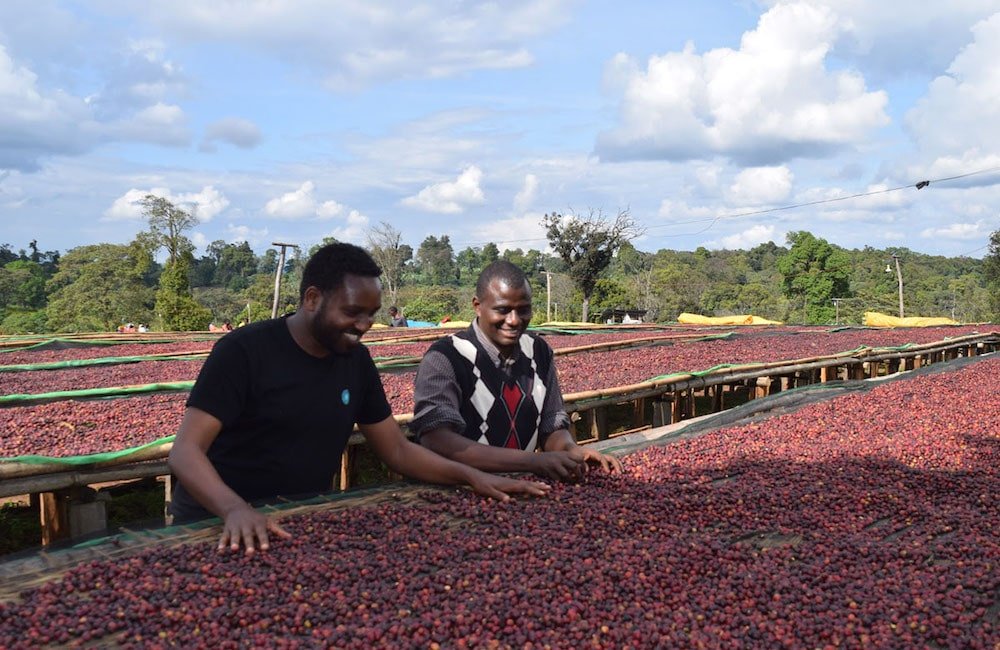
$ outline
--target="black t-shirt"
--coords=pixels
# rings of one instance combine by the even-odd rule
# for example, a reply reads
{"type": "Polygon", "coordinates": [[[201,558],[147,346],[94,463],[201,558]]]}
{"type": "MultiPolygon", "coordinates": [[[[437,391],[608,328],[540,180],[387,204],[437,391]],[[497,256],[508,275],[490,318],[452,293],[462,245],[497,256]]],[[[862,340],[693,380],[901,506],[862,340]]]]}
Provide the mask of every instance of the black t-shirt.
{"type": "MultiPolygon", "coordinates": [[[[348,353],[316,358],[301,349],[291,336],[284,318],[254,323],[231,332],[217,342],[201,370],[186,404],[218,417],[223,427],[206,454],[224,482],[245,500],[256,501],[330,490],[332,479],[355,423],[373,424],[392,415],[377,370],[365,345],[358,345],[348,353]]],[[[172,510],[180,520],[209,516],[180,484],[174,491],[172,510]]]]}

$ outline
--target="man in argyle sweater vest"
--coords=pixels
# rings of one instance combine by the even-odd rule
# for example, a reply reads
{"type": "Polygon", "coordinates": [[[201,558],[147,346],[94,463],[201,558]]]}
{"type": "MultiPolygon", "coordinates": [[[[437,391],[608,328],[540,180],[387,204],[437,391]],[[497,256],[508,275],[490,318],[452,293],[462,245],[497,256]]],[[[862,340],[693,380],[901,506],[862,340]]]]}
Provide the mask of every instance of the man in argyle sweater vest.
{"type": "Polygon", "coordinates": [[[599,464],[607,470],[621,470],[619,460],[578,445],[568,429],[569,420],[563,405],[550,346],[542,339],[525,333],[531,318],[531,289],[523,271],[503,259],[488,266],[479,277],[473,302],[477,316],[468,329],[433,343],[422,360],[416,376],[414,417],[409,426],[423,445],[444,456],[487,471],[528,472],[559,480],[577,480],[585,474],[589,463],[599,464]]]}

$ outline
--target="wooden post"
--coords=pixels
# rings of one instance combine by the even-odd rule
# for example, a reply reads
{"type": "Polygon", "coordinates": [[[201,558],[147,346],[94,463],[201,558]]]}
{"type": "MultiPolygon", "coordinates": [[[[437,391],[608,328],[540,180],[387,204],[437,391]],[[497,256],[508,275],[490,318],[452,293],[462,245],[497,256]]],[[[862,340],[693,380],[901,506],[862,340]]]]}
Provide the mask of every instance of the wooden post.
{"type": "Polygon", "coordinates": [[[633,409],[632,425],[637,428],[646,424],[646,416],[645,414],[646,398],[638,398],[632,401],[633,409]]]}
{"type": "Polygon", "coordinates": [[[724,394],[725,384],[718,384],[713,387],[712,402],[712,412],[721,412],[724,408],[724,394]]]}
{"type": "Polygon", "coordinates": [[[683,420],[685,395],[684,395],[683,391],[674,390],[672,394],[673,395],[670,424],[675,423],[683,420]]]}
{"type": "Polygon", "coordinates": [[[40,518],[42,533],[42,545],[47,546],[56,541],[69,538],[68,506],[69,496],[67,489],[54,492],[45,492],[40,494],[40,518]]]}
{"type": "Polygon", "coordinates": [[[609,436],[607,410],[606,406],[595,407],[591,411],[591,437],[600,440],[606,440],[609,436]]]}
{"type": "Polygon", "coordinates": [[[342,454],[340,474],[340,488],[343,492],[350,488],[351,481],[351,460],[352,450],[350,445],[348,445],[342,454]]]}
{"type": "Polygon", "coordinates": [[[652,404],[653,416],[653,427],[661,427],[670,424],[671,403],[672,401],[668,395],[664,395],[657,399],[653,400],[652,404]]]}

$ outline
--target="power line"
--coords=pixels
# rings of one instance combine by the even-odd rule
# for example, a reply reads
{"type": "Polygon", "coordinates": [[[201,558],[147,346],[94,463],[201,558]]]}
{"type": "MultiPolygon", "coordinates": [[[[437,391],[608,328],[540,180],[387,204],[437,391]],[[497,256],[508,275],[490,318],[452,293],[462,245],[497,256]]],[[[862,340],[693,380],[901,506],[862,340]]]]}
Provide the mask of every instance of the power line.
{"type": "MultiPolygon", "coordinates": [[[[913,187],[919,190],[927,187],[932,184],[937,184],[968,177],[1000,171],[1000,166],[994,167],[938,179],[924,180],[895,187],[818,200],[741,212],[725,215],[719,215],[714,217],[647,226],[646,231],[683,225],[709,222],[706,227],[695,232],[664,235],[659,237],[672,237],[691,236],[703,233],[710,229],[722,219],[729,219],[773,213],[807,207],[838,202],[904,190],[913,187]]],[[[522,243],[546,241],[543,237],[530,239],[502,240],[507,243],[522,243]]],[[[457,245],[475,246],[495,242],[456,242],[457,245]]]]}

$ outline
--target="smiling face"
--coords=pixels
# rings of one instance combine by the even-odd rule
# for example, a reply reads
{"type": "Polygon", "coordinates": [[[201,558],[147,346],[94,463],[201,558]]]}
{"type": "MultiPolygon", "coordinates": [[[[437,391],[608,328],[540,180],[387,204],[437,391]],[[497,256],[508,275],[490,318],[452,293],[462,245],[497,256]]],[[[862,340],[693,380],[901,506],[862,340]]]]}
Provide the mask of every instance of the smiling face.
{"type": "Polygon", "coordinates": [[[306,292],[306,304],[310,306],[309,333],[315,342],[330,352],[342,354],[359,344],[361,338],[372,326],[374,317],[381,307],[381,285],[378,278],[351,275],[344,275],[342,287],[323,293],[314,287],[309,287],[306,292]]]}
{"type": "Polygon", "coordinates": [[[482,295],[472,298],[480,328],[489,340],[503,353],[510,353],[515,349],[521,336],[527,328],[532,317],[531,290],[526,282],[518,286],[512,286],[499,277],[490,281],[482,295]]]}

